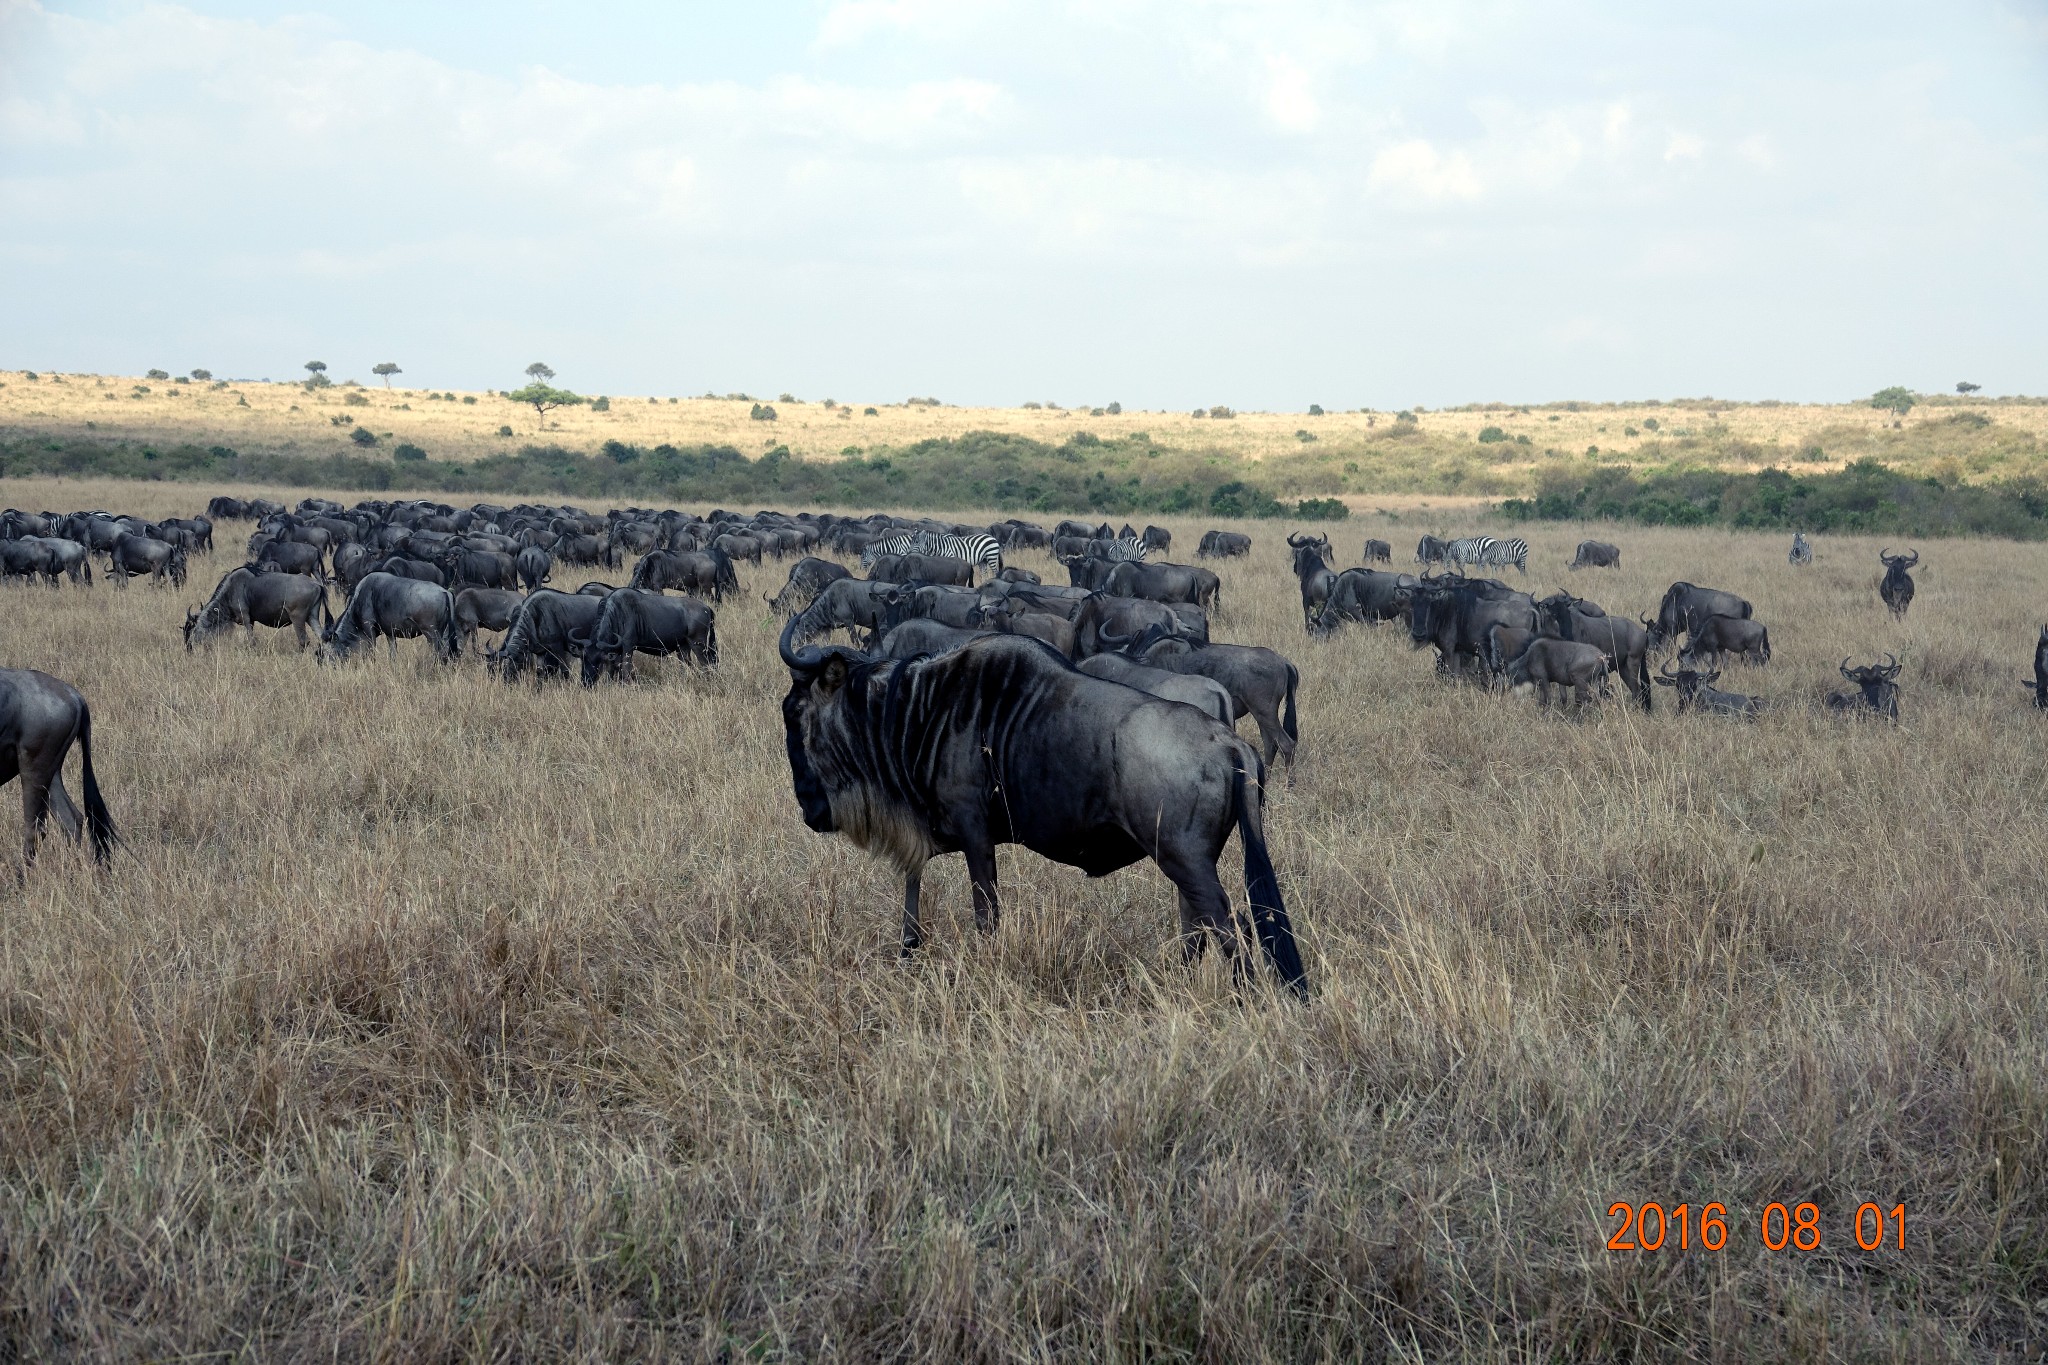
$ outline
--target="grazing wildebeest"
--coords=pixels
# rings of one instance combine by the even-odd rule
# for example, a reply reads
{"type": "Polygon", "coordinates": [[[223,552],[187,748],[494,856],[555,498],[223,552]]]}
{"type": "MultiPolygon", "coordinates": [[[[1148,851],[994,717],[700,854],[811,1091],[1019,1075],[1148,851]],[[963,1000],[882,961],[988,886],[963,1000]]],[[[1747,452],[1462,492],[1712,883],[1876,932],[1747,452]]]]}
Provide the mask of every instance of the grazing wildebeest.
{"type": "Polygon", "coordinates": [[[1070,586],[1091,591],[1100,590],[1111,574],[1119,565],[1115,562],[1084,556],[1061,557],[1060,562],[1068,569],[1070,586]]]}
{"type": "Polygon", "coordinates": [[[617,567],[620,561],[617,546],[596,535],[562,531],[548,548],[554,559],[565,564],[589,567],[617,567]]]}
{"type": "Polygon", "coordinates": [[[1556,638],[1539,636],[1529,642],[1520,655],[1509,662],[1506,674],[1508,686],[1519,695],[1526,695],[1533,688],[1538,694],[1540,707],[1549,708],[1551,686],[1570,687],[1574,711],[1584,706],[1588,698],[1588,689],[1604,681],[1610,667],[1609,657],[1594,645],[1556,638]]]}
{"type": "Polygon", "coordinates": [[[513,589],[468,587],[454,593],[454,605],[457,627],[467,647],[474,649],[479,630],[508,631],[525,601],[524,595],[513,589]]]}
{"type": "Polygon", "coordinates": [[[1811,564],[1813,556],[1811,547],[1802,531],[1796,531],[1788,556],[1788,562],[1795,567],[1803,567],[1811,564]]]}
{"type": "Polygon", "coordinates": [[[1114,565],[1101,584],[1101,590],[1115,596],[1139,598],[1167,604],[1188,603],[1201,607],[1206,613],[1220,607],[1220,581],[1217,575],[1205,568],[1167,563],[1124,561],[1114,565]]]}
{"type": "Polygon", "coordinates": [[[958,850],[966,855],[977,925],[991,933],[1000,922],[995,847],[1012,842],[1098,877],[1150,856],[1178,890],[1185,952],[1200,953],[1205,928],[1226,955],[1237,958],[1236,922],[1215,864],[1234,826],[1241,836],[1252,928],[1285,985],[1305,996],[1306,978],[1266,848],[1262,820],[1263,767],[1247,742],[1198,711],[1079,673],[1036,641],[991,636],[945,656],[907,661],[871,661],[842,648],[793,650],[794,620],[784,628],[779,651],[793,678],[782,708],[794,789],[806,826],[819,833],[837,833],[890,859],[905,877],[902,950],[912,952],[924,941],[918,903],[922,871],[929,858],[958,850]]]}
{"type": "Polygon", "coordinates": [[[391,555],[378,564],[378,572],[446,587],[448,580],[448,574],[437,565],[427,561],[400,555],[391,555]]]}
{"type": "Polygon", "coordinates": [[[974,566],[966,561],[911,553],[899,555],[884,555],[875,560],[869,576],[874,580],[907,583],[913,582],[947,584],[964,587],[971,586],[974,566]]]}
{"type": "Polygon", "coordinates": [[[1104,643],[1140,663],[1175,672],[1209,677],[1229,690],[1234,704],[1233,720],[1249,713],[1255,720],[1261,735],[1264,761],[1284,760],[1292,786],[1298,738],[1296,703],[1299,675],[1297,668],[1281,654],[1267,648],[1224,644],[1199,644],[1180,638],[1168,638],[1162,626],[1152,625],[1136,641],[1107,636],[1104,643]]]}
{"type": "MultiPolygon", "coordinates": [[[[1650,651],[1648,629],[1639,622],[1606,614],[1598,605],[1560,591],[1536,604],[1542,616],[1541,632],[1566,640],[1590,644],[1604,652],[1625,686],[1632,688],[1644,712],[1653,710],[1653,692],[1647,661],[1650,651]]],[[[1741,638],[1741,632],[1730,630],[1729,639],[1741,638]]]]}
{"type": "Polygon", "coordinates": [[[1880,558],[1887,568],[1879,587],[1879,595],[1894,617],[1902,618],[1906,615],[1915,594],[1915,584],[1907,571],[1918,562],[1917,550],[1907,555],[1892,556],[1886,551],[1880,551],[1880,558]]]}
{"type": "Polygon", "coordinates": [[[1680,658],[1681,663],[1718,668],[1722,653],[1736,653],[1747,663],[1754,665],[1769,664],[1771,649],[1767,628],[1759,621],[1715,614],[1697,623],[1680,658]]]}
{"type": "Polygon", "coordinates": [[[1205,533],[1198,546],[1197,557],[1238,557],[1248,555],[1253,547],[1250,535],[1217,530],[1212,530],[1205,533]]]}
{"type": "Polygon", "coordinates": [[[39,539],[24,538],[18,540],[0,541],[0,575],[32,579],[40,574],[50,588],[56,589],[63,566],[57,552],[39,539]]]}
{"type": "Polygon", "coordinates": [[[801,559],[792,567],[784,587],[774,596],[764,595],[772,610],[787,617],[806,609],[820,592],[831,582],[852,577],[850,571],[838,563],[808,556],[801,559]]]}
{"type": "Polygon", "coordinates": [[[1312,629],[1315,618],[1327,604],[1336,581],[1336,576],[1327,565],[1331,552],[1327,536],[1309,537],[1290,534],[1287,539],[1292,551],[1293,569],[1298,579],[1304,627],[1312,629]]]}
{"type": "Polygon", "coordinates": [[[705,551],[655,551],[637,563],[627,585],[632,588],[657,591],[672,588],[688,593],[701,593],[716,602],[739,590],[734,562],[723,551],[713,548],[705,551]]]}
{"type": "Polygon", "coordinates": [[[1148,524],[1144,529],[1141,539],[1148,550],[1164,553],[1171,549],[1171,532],[1166,528],[1148,524]]]}
{"type": "Polygon", "coordinates": [[[205,517],[192,518],[168,518],[160,523],[163,527],[180,531],[186,534],[188,548],[210,555],[213,551],[213,523],[205,517]]]}
{"type": "Polygon", "coordinates": [[[928,618],[959,628],[979,625],[984,599],[977,591],[948,585],[906,584],[890,605],[884,624],[887,629],[912,618],[928,618]]]}
{"type": "Polygon", "coordinates": [[[1569,571],[1587,567],[1604,567],[1619,568],[1621,563],[1621,553],[1617,546],[1602,542],[1587,540],[1578,544],[1574,560],[1568,566],[1569,571]]]}
{"type": "Polygon", "coordinates": [[[207,505],[206,515],[215,520],[240,520],[249,519],[250,515],[247,507],[243,501],[226,495],[219,495],[211,499],[207,505]]]}
{"type": "Polygon", "coordinates": [[[173,545],[141,534],[125,533],[116,540],[109,551],[110,567],[116,587],[125,587],[130,576],[149,575],[159,586],[167,580],[176,587],[182,587],[186,580],[186,553],[182,546],[173,545]]]}
{"type": "Polygon", "coordinates": [[[1753,609],[1750,603],[1732,593],[1701,587],[1682,581],[1670,585],[1663,597],[1655,620],[1644,622],[1649,631],[1649,647],[1654,651],[1676,643],[1680,634],[1688,634],[1710,616],[1722,615],[1745,619],[1753,617],[1753,609]]]}
{"type": "Polygon", "coordinates": [[[518,578],[513,557],[503,552],[451,549],[439,560],[439,565],[447,575],[448,585],[455,591],[467,586],[501,589],[517,589],[518,578]]]}
{"type": "Polygon", "coordinates": [[[809,606],[790,619],[798,623],[796,642],[802,645],[836,630],[845,630],[865,644],[878,639],[888,610],[904,590],[902,585],[848,577],[827,584],[809,606]]]}
{"type": "Polygon", "coordinates": [[[1678,714],[1684,714],[1689,708],[1709,713],[1756,718],[1765,707],[1762,697],[1719,691],[1711,686],[1721,676],[1718,670],[1702,674],[1692,669],[1674,670],[1667,660],[1654,682],[1675,688],[1678,714]]]}
{"type": "Polygon", "coordinates": [[[82,695],[70,684],[35,670],[0,669],[0,786],[19,776],[23,785],[23,869],[33,863],[49,813],[54,808],[63,832],[75,841],[88,831],[95,860],[107,864],[118,836],[95,778],[91,745],[91,713],[82,695]],[[62,763],[75,740],[80,750],[84,819],[63,786],[62,763]]]}
{"type": "Polygon", "coordinates": [[[1362,559],[1364,563],[1391,563],[1391,544],[1385,540],[1376,538],[1368,538],[1363,544],[1362,559]]]}
{"type": "Polygon", "coordinates": [[[1162,698],[1193,706],[1225,725],[1233,725],[1237,716],[1236,705],[1227,689],[1213,679],[1198,674],[1183,674],[1138,663],[1119,653],[1102,653],[1082,661],[1077,666],[1083,673],[1134,688],[1162,698]]]}
{"type": "Polygon", "coordinates": [[[2038,637],[2034,657],[2034,678],[2024,684],[2033,690],[2035,707],[2048,711],[2048,626],[2043,626],[2038,637]]]}
{"type": "Polygon", "coordinates": [[[759,566],[765,546],[760,538],[749,535],[728,533],[714,538],[710,546],[736,561],[746,561],[759,566]]]}
{"type": "Polygon", "coordinates": [[[1331,634],[1342,622],[1353,621],[1375,624],[1395,618],[1409,609],[1411,597],[1420,581],[1410,574],[1353,567],[1336,575],[1322,611],[1309,623],[1309,634],[1321,636],[1331,634]]]}
{"type": "Polygon", "coordinates": [[[244,566],[231,570],[221,578],[209,598],[200,608],[189,610],[182,629],[188,652],[197,644],[238,625],[247,628],[250,643],[254,641],[256,624],[277,628],[292,627],[300,651],[311,643],[307,629],[318,613],[322,631],[332,624],[324,584],[317,578],[289,573],[259,574],[244,566]]]}
{"type": "Polygon", "coordinates": [[[361,543],[350,543],[337,547],[332,560],[333,579],[346,596],[362,578],[377,568],[377,553],[361,543]]]}
{"type": "Polygon", "coordinates": [[[1895,680],[1902,668],[1893,655],[1886,654],[1886,663],[1849,668],[1847,657],[1842,662],[1838,671],[1858,690],[1851,692],[1833,691],[1825,697],[1825,705],[1830,712],[1838,714],[1874,713],[1896,723],[1899,719],[1898,690],[1895,680]]]}
{"type": "MultiPolygon", "coordinates": [[[[550,580],[553,563],[552,557],[547,550],[538,546],[524,546],[515,553],[514,562],[523,586],[528,593],[541,589],[550,580]]],[[[339,569],[337,560],[337,574],[339,569]]]]}
{"type": "Polygon", "coordinates": [[[392,659],[397,658],[397,641],[402,638],[428,638],[438,659],[445,663],[460,657],[462,641],[456,622],[453,597],[444,586],[379,571],[365,577],[350,596],[342,613],[326,628],[316,660],[344,660],[379,636],[387,638],[392,659]]]}
{"type": "Polygon", "coordinates": [[[714,613],[710,605],[691,597],[668,598],[657,592],[628,588],[609,594],[583,642],[582,685],[592,687],[604,673],[621,682],[633,680],[635,654],[645,654],[658,658],[672,655],[703,666],[714,666],[719,662],[714,613]]]}
{"type": "Polygon", "coordinates": [[[1419,582],[1410,595],[1410,640],[1415,649],[1434,646],[1438,653],[1438,670],[1459,677],[1484,667],[1487,633],[1495,623],[1534,631],[1538,625],[1538,610],[1528,594],[1516,592],[1492,580],[1443,577],[1419,582]]]}
{"type": "Polygon", "coordinates": [[[586,634],[601,613],[604,597],[543,588],[528,595],[498,649],[486,652],[487,669],[507,682],[515,681],[530,665],[534,670],[536,683],[546,676],[567,677],[571,655],[579,652],[573,637],[586,634]]]}

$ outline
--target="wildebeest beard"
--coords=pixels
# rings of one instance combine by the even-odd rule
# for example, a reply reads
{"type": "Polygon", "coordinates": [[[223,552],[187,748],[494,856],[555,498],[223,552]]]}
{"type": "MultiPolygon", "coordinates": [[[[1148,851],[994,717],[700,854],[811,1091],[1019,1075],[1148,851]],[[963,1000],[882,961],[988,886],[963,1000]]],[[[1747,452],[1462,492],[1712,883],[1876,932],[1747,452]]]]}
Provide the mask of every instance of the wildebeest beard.
{"type": "Polygon", "coordinates": [[[843,717],[822,715],[812,703],[812,682],[796,680],[784,704],[787,738],[798,798],[808,826],[819,833],[840,832],[856,845],[888,859],[900,872],[915,871],[940,852],[958,851],[939,847],[932,833],[934,813],[917,796],[918,783],[905,778],[930,768],[941,751],[937,745],[918,742],[944,728],[941,718],[907,713],[929,711],[928,699],[913,700],[907,665],[891,661],[852,663],[836,701],[858,714],[843,717]],[[877,672],[884,673],[878,716],[874,686],[877,672]],[[824,772],[811,768],[813,756],[824,772]]]}

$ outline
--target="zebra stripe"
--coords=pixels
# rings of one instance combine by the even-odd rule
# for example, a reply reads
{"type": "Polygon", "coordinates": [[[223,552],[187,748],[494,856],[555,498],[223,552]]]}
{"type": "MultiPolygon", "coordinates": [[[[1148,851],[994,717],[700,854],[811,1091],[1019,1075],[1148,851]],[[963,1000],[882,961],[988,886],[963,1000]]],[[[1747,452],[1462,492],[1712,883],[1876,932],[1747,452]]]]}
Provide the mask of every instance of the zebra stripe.
{"type": "Polygon", "coordinates": [[[1495,567],[1512,565],[1526,575],[1526,562],[1529,550],[1526,540],[1519,538],[1497,539],[1482,537],[1484,544],[1477,559],[1480,564],[1495,567]]]}
{"type": "Polygon", "coordinates": [[[1121,537],[1113,540],[1096,542],[1104,547],[1097,553],[1097,557],[1114,562],[1141,561],[1145,559],[1149,549],[1141,537],[1121,537]]]}
{"type": "Polygon", "coordinates": [[[1493,543],[1493,538],[1485,536],[1454,539],[1446,544],[1444,551],[1444,561],[1461,569],[1468,565],[1480,563],[1483,556],[1493,543]]]}
{"type": "Polygon", "coordinates": [[[922,533],[922,543],[930,548],[920,548],[919,552],[966,561],[970,564],[986,570],[992,575],[1000,572],[1003,566],[1001,547],[993,536],[986,534],[966,535],[928,533],[922,533]]]}
{"type": "Polygon", "coordinates": [[[862,551],[860,562],[864,571],[871,570],[876,560],[885,555],[898,555],[922,551],[917,549],[926,533],[909,533],[905,532],[870,542],[862,551]]]}

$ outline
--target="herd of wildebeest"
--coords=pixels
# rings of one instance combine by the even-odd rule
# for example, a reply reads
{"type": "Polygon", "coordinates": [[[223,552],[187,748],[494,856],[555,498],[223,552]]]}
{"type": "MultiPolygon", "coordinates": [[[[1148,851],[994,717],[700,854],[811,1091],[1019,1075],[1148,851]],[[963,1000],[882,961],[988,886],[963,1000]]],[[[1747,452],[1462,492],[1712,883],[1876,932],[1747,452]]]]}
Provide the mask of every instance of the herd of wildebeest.
{"type": "MultiPolygon", "coordinates": [[[[782,707],[792,782],[805,824],[888,857],[904,875],[903,951],[919,946],[921,868],[938,853],[965,854],[978,925],[997,923],[995,846],[1013,842],[1097,876],[1149,857],[1176,886],[1188,956],[1214,939],[1244,975],[1239,941],[1257,940],[1290,990],[1306,992],[1306,978],[1266,846],[1262,823],[1267,766],[1295,758],[1299,670],[1279,651],[1211,639],[1224,584],[1208,566],[1170,562],[1170,532],[1064,521],[1051,529],[1015,519],[984,527],[901,517],[619,509],[597,516],[573,507],[304,499],[295,506],[217,496],[201,516],[155,521],[101,512],[0,514],[0,576],[91,587],[96,559],[117,587],[138,576],[182,589],[191,557],[211,556],[222,523],[253,523],[243,558],[182,621],[187,650],[239,627],[289,628],[323,662],[344,660],[378,640],[422,639],[447,663],[496,634],[482,656],[497,679],[631,680],[638,656],[717,665],[716,607],[741,590],[736,565],[795,560],[769,605],[784,618],[778,652],[792,679],[782,707]],[[1233,829],[1242,836],[1249,915],[1235,917],[1215,864],[1233,829]],[[1067,575],[1062,585],[1005,560],[1039,551],[1067,575]],[[557,575],[619,571],[635,562],[623,585],[596,578],[559,589],[557,575]],[[1261,738],[1254,748],[1233,727],[1249,715],[1261,738]]],[[[1716,689],[1724,660],[1769,663],[1770,632],[1739,595],[1682,581],[1669,586],[1654,617],[1616,616],[1564,590],[1540,598],[1468,569],[1512,566],[1526,576],[1529,547],[1519,538],[1420,539],[1416,572],[1395,571],[1388,542],[1367,539],[1359,566],[1337,570],[1328,535],[1287,535],[1307,634],[1404,621],[1415,649],[1433,648],[1439,673],[1581,707],[1619,684],[1647,712],[1657,684],[1673,688],[1678,710],[1755,718],[1763,699],[1716,689]]],[[[119,840],[92,771],[90,707],[74,687],[37,671],[0,669],[0,782],[23,777],[26,863],[51,812],[104,863],[119,840]],[[83,814],[63,789],[62,762],[75,741],[83,754],[83,814]]],[[[1828,711],[1898,720],[1898,663],[1840,666],[1851,687],[1823,698],[1828,711]]],[[[1880,597],[1896,616],[1909,610],[1918,555],[1884,553],[1880,597]]],[[[1193,558],[1216,561],[1251,554],[1251,537],[1214,529],[1203,536],[1193,558]]],[[[1619,548],[1587,540],[1568,568],[1619,567],[1619,548]]],[[[2035,705],[2048,710],[2048,626],[2034,658],[2035,705]]],[[[1788,560],[1811,564],[1811,545],[1796,535],[1788,560]]]]}

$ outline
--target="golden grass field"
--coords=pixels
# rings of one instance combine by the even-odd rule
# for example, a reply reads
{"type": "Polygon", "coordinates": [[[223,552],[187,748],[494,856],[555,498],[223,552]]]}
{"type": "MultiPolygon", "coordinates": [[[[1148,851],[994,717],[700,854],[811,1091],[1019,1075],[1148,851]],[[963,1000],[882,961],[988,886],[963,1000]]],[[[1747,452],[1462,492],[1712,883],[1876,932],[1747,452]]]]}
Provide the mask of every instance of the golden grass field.
{"type": "MultiPolygon", "coordinates": [[[[438,459],[469,460],[542,440],[590,451],[610,439],[634,445],[725,443],[753,456],[781,443],[803,459],[833,459],[848,447],[895,446],[982,430],[1020,434],[1056,444],[1082,429],[1105,439],[1142,432],[1164,447],[1262,460],[1290,454],[1361,455],[1358,484],[1375,493],[1399,493],[1408,483],[1374,473],[1405,474],[1416,453],[1387,442],[1396,413],[1239,413],[1229,419],[1195,418],[1188,412],[1091,413],[1090,409],[935,407],[854,399],[792,403],[761,394],[778,413],[773,424],[749,418],[754,401],[611,395],[609,411],[562,407],[544,415],[492,393],[340,383],[315,392],[290,382],[179,383],[130,377],[0,371],[0,425],[67,437],[91,434],[325,454],[354,452],[343,416],[394,442],[414,442],[438,459]]],[[[1438,463],[1450,452],[1483,456],[1497,480],[1523,479],[1557,455],[1578,456],[1595,446],[1610,460],[1628,462],[1653,443],[1698,438],[1721,449],[1712,462],[1735,469],[1795,459],[1806,473],[1828,469],[1870,455],[1943,473],[1940,437],[1886,444],[1893,417],[1866,404],[1752,404],[1678,400],[1659,404],[1488,405],[1485,410],[1422,411],[1420,433],[1444,445],[1423,458],[1438,463]],[[1473,444],[1489,424],[1531,443],[1473,444]]],[[[1939,423],[1957,411],[1983,412],[2014,433],[2048,438],[2048,400],[1958,402],[1939,396],[1909,413],[1905,426],[1939,423]]],[[[1954,470],[1958,478],[2043,472],[2000,461],[1954,470]]],[[[1361,496],[1351,499],[1357,511],[1391,503],[1361,496]]],[[[1469,504],[1478,499],[1438,499],[1437,506],[1469,504]]]]}
{"type": "MultiPolygon", "coordinates": [[[[1252,559],[1228,563],[1217,638],[1279,647],[1302,668],[1299,783],[1272,791],[1266,823],[1317,993],[1305,1007],[1179,966],[1171,889],[1148,863],[1096,882],[1012,848],[1003,852],[1004,928],[979,939],[957,857],[926,877],[929,952],[907,967],[895,957],[898,886],[883,866],[800,825],[776,706],[787,687],[762,599],[783,573],[741,569],[747,596],[720,611],[721,668],[646,667],[630,687],[502,686],[473,658],[438,668],[421,643],[324,668],[275,631],[186,654],[176,629],[247,534],[230,523],[185,591],[0,587],[0,661],[74,681],[93,704],[98,774],[128,846],[104,874],[55,839],[12,899],[0,964],[0,1352],[9,1358],[1021,1360],[2037,1360],[2048,1337],[2048,724],[2022,691],[2048,582],[2048,547],[1953,540],[1924,545],[1917,603],[1901,625],[1877,604],[1875,543],[1819,537],[1811,570],[1789,570],[1780,537],[1612,528],[1626,569],[1565,574],[1578,527],[1535,528],[1530,587],[1569,586],[1617,610],[1649,610],[1676,577],[1741,591],[1772,629],[1776,661],[1722,680],[1784,704],[1756,726],[1607,706],[1577,723],[1434,677],[1398,627],[1306,639],[1278,523],[1256,524],[1252,559]],[[1725,1250],[1607,1251],[1614,1201],[1726,1206],[1725,1250]],[[1903,723],[1838,723],[1816,710],[1841,656],[1902,656],[1903,723]],[[1772,1201],[1819,1207],[1819,1249],[1764,1250],[1757,1221],[1772,1201]],[[1905,1248],[1858,1249],[1850,1222],[1861,1203],[1905,1207],[1905,1248]]],[[[219,487],[9,481],[8,505],[190,514],[219,487]]],[[[1340,565],[1373,533],[1411,554],[1415,531],[1365,517],[1339,527],[1340,565]]],[[[1172,521],[1181,560],[1208,523],[1172,521]]]]}

